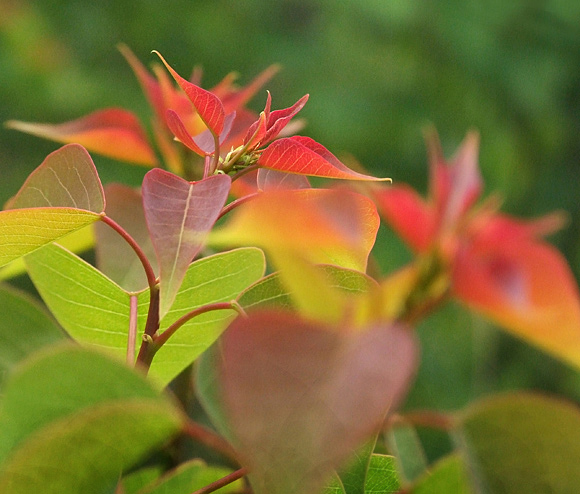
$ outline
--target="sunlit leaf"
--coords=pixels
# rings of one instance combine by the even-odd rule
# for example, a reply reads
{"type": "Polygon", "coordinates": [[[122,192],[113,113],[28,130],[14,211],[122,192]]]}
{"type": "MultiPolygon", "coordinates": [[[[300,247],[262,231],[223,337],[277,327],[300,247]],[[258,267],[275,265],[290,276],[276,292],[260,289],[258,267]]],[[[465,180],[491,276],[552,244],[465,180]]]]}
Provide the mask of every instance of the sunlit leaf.
{"type": "MultiPolygon", "coordinates": [[[[127,350],[130,315],[130,295],[95,268],[78,257],[58,245],[49,245],[28,256],[26,260],[29,275],[46,304],[67,333],[80,342],[109,350],[120,358],[125,359],[127,350]]],[[[139,296],[139,301],[141,317],[139,323],[141,335],[144,324],[144,316],[149,298],[147,292],[139,296]]]]}
{"type": "Polygon", "coordinates": [[[142,377],[122,364],[97,353],[68,344],[39,354],[23,363],[6,385],[0,419],[0,489],[3,494],[19,494],[37,492],[52,494],[101,493],[115,485],[121,471],[130,467],[177,432],[182,420],[181,415],[168,400],[151,387],[142,377]]]}
{"type": "MultiPolygon", "coordinates": [[[[95,226],[97,267],[106,275],[125,289],[129,291],[138,291],[147,287],[147,280],[143,266],[133,250],[121,236],[109,226],[99,221],[95,226]]],[[[141,248],[157,273],[156,258],[147,227],[143,210],[142,198],[139,190],[120,184],[110,184],[105,187],[107,202],[107,216],[114,220],[129,233],[141,248]]]]}
{"type": "MultiPolygon", "coordinates": [[[[257,248],[242,248],[203,258],[191,264],[173,304],[161,322],[161,333],[177,320],[189,312],[204,305],[221,302],[229,302],[236,299],[242,291],[262,277],[265,269],[264,254],[257,248]]],[[[178,330],[157,353],[150,369],[150,374],[163,384],[167,384],[206,350],[219,336],[236,315],[235,310],[220,310],[203,314],[189,321],[178,330]]]]}
{"type": "Polygon", "coordinates": [[[580,484],[580,412],[575,404],[536,395],[520,393],[491,398],[472,405],[464,412],[459,415],[456,434],[474,486],[483,486],[487,492],[500,492],[504,494],[518,494],[524,492],[548,492],[553,494],[576,493],[580,484]]]}
{"type": "Polygon", "coordinates": [[[175,80],[188,97],[203,121],[214,135],[221,135],[224,125],[225,111],[222,103],[218,97],[212,93],[188,81],[180,76],[165,60],[158,52],[155,51],[175,80]]]}
{"type": "Polygon", "coordinates": [[[224,334],[213,355],[205,353],[200,371],[206,386],[200,389],[210,414],[224,429],[241,456],[243,464],[250,469],[252,486],[257,494],[306,493],[317,492],[331,477],[333,470],[349,458],[355,450],[376,431],[388,409],[395,405],[405,391],[415,366],[416,347],[410,330],[394,326],[378,326],[362,331],[335,328],[307,322],[283,312],[256,312],[245,318],[237,318],[224,334]]]}
{"type": "Polygon", "coordinates": [[[0,211],[0,266],[7,264],[11,261],[32,252],[45,245],[59,239],[100,219],[100,215],[89,211],[67,208],[58,208],[35,208],[0,211]]]}
{"type": "Polygon", "coordinates": [[[18,362],[44,346],[65,340],[65,334],[48,314],[45,309],[28,295],[7,286],[0,286],[0,312],[3,316],[0,322],[0,339],[2,343],[0,347],[0,389],[13,368],[18,362]]]}
{"type": "Polygon", "coordinates": [[[339,475],[345,494],[365,494],[365,482],[372,454],[374,450],[376,442],[376,436],[361,447],[357,449],[353,456],[349,460],[347,464],[340,470],[339,475]]]}
{"type": "Polygon", "coordinates": [[[391,179],[381,179],[355,172],[347,167],[323,146],[310,138],[302,136],[294,136],[279,139],[270,144],[261,155],[258,161],[260,166],[290,173],[340,179],[378,181],[391,179]]]}
{"type": "Polygon", "coordinates": [[[394,457],[385,455],[373,454],[371,456],[365,481],[365,494],[394,494],[400,491],[400,484],[398,476],[394,457]]]}
{"type": "Polygon", "coordinates": [[[157,162],[155,155],[147,141],[146,135],[138,120],[131,112],[118,108],[109,108],[94,112],[84,117],[69,122],[58,124],[48,124],[13,121],[6,123],[9,127],[14,129],[62,143],[79,143],[90,151],[98,153],[111,158],[148,166],[155,166],[157,162]]]}
{"type": "Polygon", "coordinates": [[[161,169],[153,169],[144,178],[142,189],[145,216],[160,268],[160,288],[161,292],[160,317],[164,316],[170,308],[188,267],[203,246],[207,235],[213,226],[227,198],[231,182],[230,177],[222,174],[209,177],[197,182],[189,182],[161,169]]]}
{"type": "MultiPolygon", "coordinates": [[[[142,490],[139,494],[189,494],[208,485],[209,484],[226,476],[233,471],[226,468],[206,465],[203,461],[198,459],[183,463],[177,468],[166,475],[158,482],[153,485],[142,490]]],[[[243,481],[239,479],[216,491],[217,493],[239,492],[243,487],[243,481]]]]}

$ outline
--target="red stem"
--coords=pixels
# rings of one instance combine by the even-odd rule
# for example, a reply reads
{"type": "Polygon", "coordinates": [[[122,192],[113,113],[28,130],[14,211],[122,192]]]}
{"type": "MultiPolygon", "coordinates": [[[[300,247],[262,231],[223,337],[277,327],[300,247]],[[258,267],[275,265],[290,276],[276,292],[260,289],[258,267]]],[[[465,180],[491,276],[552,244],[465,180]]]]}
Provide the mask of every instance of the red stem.
{"type": "Polygon", "coordinates": [[[187,435],[192,439],[199,442],[220,453],[226,458],[236,464],[240,464],[236,453],[232,446],[223,438],[211,430],[191,420],[188,420],[185,425],[183,431],[187,435]]]}
{"type": "Polygon", "coordinates": [[[241,478],[247,474],[246,468],[242,468],[208,485],[201,489],[195,491],[191,494],[209,494],[241,478]]]}
{"type": "Polygon", "coordinates": [[[223,218],[222,217],[234,209],[242,204],[251,200],[258,196],[261,192],[255,192],[257,193],[252,193],[245,196],[239,198],[233,201],[223,208],[222,209],[217,219],[223,218]]]}

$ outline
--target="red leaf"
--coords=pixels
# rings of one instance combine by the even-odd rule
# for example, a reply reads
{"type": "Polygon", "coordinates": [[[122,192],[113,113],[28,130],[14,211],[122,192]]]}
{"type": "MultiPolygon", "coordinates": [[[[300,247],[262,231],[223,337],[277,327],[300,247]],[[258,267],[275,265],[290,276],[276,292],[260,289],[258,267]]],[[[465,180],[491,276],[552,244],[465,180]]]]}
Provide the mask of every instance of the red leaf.
{"type": "Polygon", "coordinates": [[[209,177],[197,182],[189,182],[161,169],[154,169],[147,173],[144,179],[142,189],[145,216],[160,268],[160,318],[168,311],[180,286],[188,266],[203,247],[208,233],[216,221],[227,198],[231,183],[230,177],[222,174],[209,177]]]}
{"type": "Polygon", "coordinates": [[[378,181],[390,179],[381,179],[359,173],[349,169],[323,146],[310,138],[301,136],[295,136],[287,138],[282,138],[275,141],[266,148],[258,160],[258,165],[268,168],[291,173],[339,179],[362,180],[378,181]]]}
{"type": "Polygon", "coordinates": [[[251,472],[250,479],[256,494],[311,494],[319,491],[333,471],[352,455],[356,448],[378,431],[387,412],[395,406],[405,393],[415,369],[417,351],[413,335],[408,329],[392,325],[380,325],[357,331],[307,322],[289,314],[277,312],[255,312],[248,318],[238,318],[222,336],[219,351],[223,357],[217,373],[223,404],[223,413],[242,462],[251,472]]]}
{"type": "Polygon", "coordinates": [[[90,151],[98,153],[111,158],[154,167],[157,163],[156,158],[148,143],[145,133],[136,117],[131,113],[122,109],[112,108],[103,110],[97,111],[79,119],[60,124],[46,124],[12,121],[7,123],[8,127],[59,142],[80,144],[90,151]]]}
{"type": "Polygon", "coordinates": [[[221,135],[224,126],[225,111],[221,100],[211,92],[199,87],[183,78],[172,68],[158,52],[155,52],[160,58],[175,80],[189,98],[201,118],[211,132],[215,135],[221,135]]]}

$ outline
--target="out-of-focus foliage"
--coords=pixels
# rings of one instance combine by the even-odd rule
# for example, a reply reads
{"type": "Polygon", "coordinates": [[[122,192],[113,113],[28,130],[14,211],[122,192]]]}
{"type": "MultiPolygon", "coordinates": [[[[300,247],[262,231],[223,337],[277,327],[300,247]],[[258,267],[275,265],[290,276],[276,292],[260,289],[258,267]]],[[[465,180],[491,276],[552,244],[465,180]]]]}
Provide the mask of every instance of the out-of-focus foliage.
{"type": "MultiPolygon", "coordinates": [[[[125,42],[144,63],[156,59],[149,51],[158,49],[182,75],[196,65],[204,66],[204,85],[209,88],[234,68],[243,84],[272,63],[280,63],[284,70],[268,85],[274,94],[283,95],[276,107],[290,106],[307,90],[311,96],[301,115],[309,121],[305,133],[319,140],[340,157],[349,152],[376,176],[389,176],[425,190],[427,174],[422,129],[428,123],[436,124],[446,153],[456,148],[468,128],[478,129],[482,137],[480,163],[488,191],[497,190],[505,197],[505,211],[530,218],[558,208],[569,212],[570,226],[554,238],[569,260],[577,278],[580,274],[580,113],[580,3],[564,0],[527,1],[389,0],[303,0],[193,1],[189,0],[143,1],[0,0],[0,118],[58,123],[76,118],[102,107],[120,106],[134,110],[148,122],[147,104],[128,65],[115,47],[125,42]]],[[[580,401],[580,376],[524,344],[502,335],[457,307],[451,307],[421,324],[422,364],[409,406],[456,408],[493,389],[536,388],[562,392],[580,401]]],[[[9,130],[0,130],[0,203],[4,202],[57,144],[9,130]]],[[[408,258],[405,250],[393,234],[382,227],[378,241],[380,269],[388,272],[408,258]]],[[[129,181],[137,186],[146,170],[93,156],[103,181],[129,181]]],[[[256,111],[264,108],[265,91],[251,105],[256,111]]]]}

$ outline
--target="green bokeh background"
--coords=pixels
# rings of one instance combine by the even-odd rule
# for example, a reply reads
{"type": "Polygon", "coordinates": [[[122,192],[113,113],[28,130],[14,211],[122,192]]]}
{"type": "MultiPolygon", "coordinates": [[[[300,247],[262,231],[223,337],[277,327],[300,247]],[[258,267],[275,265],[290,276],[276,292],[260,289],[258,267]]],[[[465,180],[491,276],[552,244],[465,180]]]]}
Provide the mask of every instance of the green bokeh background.
{"type": "MultiPolygon", "coordinates": [[[[134,76],[115,46],[126,42],[144,63],[155,61],[150,50],[157,49],[183,75],[195,65],[203,65],[205,85],[211,86],[232,70],[239,72],[242,84],[272,63],[280,63],[284,70],[268,85],[276,108],[288,106],[308,91],[311,99],[300,115],[309,121],[305,132],[339,155],[352,154],[375,174],[410,183],[421,191],[426,190],[427,166],[421,130],[430,123],[438,128],[446,154],[450,156],[470,128],[481,132],[481,166],[487,193],[496,191],[504,198],[504,211],[529,218],[558,209],[569,211],[569,226],[551,239],[565,254],[577,278],[580,271],[580,2],[565,0],[478,0],[349,0],[141,1],[0,0],[0,118],[61,123],[105,106],[125,106],[148,120],[148,109],[134,76]]],[[[451,306],[424,322],[419,329],[423,345],[422,368],[406,406],[455,409],[483,394],[504,389],[527,388],[560,393],[580,402],[580,379],[577,372],[497,330],[458,306],[451,306]]],[[[0,202],[7,200],[31,171],[58,145],[0,128],[0,202]]],[[[385,273],[409,259],[404,246],[383,227],[377,251],[385,273]]],[[[138,184],[145,170],[93,156],[105,182],[120,178],[138,184]]],[[[265,100],[264,91],[249,105],[259,112],[265,100]]]]}

